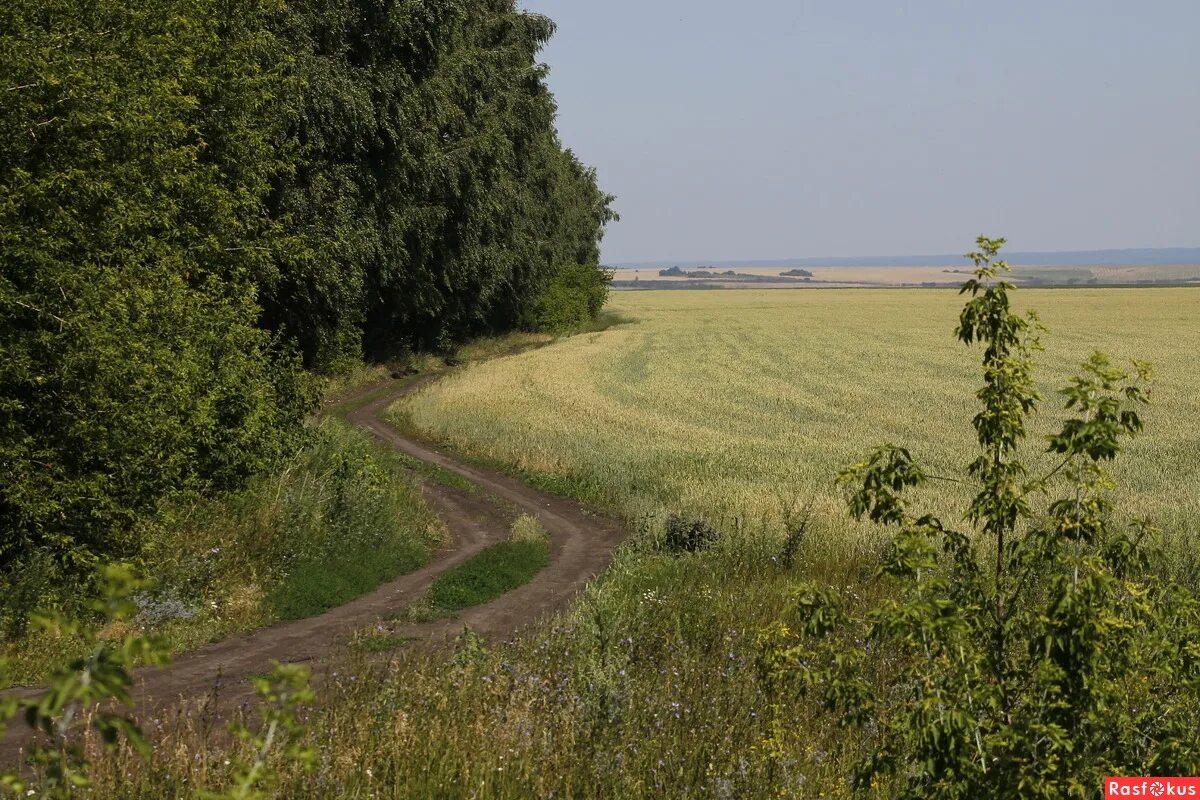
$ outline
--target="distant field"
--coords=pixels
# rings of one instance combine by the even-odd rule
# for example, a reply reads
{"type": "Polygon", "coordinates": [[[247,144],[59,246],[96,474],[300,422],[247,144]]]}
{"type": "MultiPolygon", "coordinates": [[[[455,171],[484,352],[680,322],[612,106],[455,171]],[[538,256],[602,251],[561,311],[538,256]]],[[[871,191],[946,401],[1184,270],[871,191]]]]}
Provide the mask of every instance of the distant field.
{"type": "MultiPolygon", "coordinates": [[[[931,284],[954,285],[962,282],[964,276],[956,269],[928,266],[874,267],[835,266],[806,268],[813,276],[807,281],[796,278],[771,283],[770,278],[781,277],[790,267],[700,268],[708,272],[721,273],[729,269],[741,276],[753,276],[754,280],[737,277],[705,277],[690,279],[679,276],[662,276],[659,269],[620,269],[615,271],[615,286],[620,289],[640,288],[636,285],[669,281],[669,288],[682,288],[691,283],[713,285],[723,288],[810,288],[927,286],[931,284]]],[[[1121,266],[1018,266],[1013,273],[1019,283],[1031,285],[1159,284],[1163,283],[1200,285],[1200,264],[1179,265],[1121,266]]]]}
{"type": "MultiPolygon", "coordinates": [[[[962,465],[973,451],[970,426],[980,351],[958,344],[951,336],[962,300],[953,290],[801,291],[626,292],[615,295],[610,308],[631,322],[599,333],[570,338],[543,349],[486,363],[449,377],[407,401],[414,425],[470,451],[529,471],[559,476],[577,493],[609,504],[634,517],[678,510],[708,517],[725,529],[778,531],[787,509],[810,504],[820,526],[843,536],[853,532],[833,480],[837,470],[884,440],[909,445],[937,471],[962,465]]],[[[1049,328],[1038,374],[1047,399],[1034,434],[1045,434],[1063,418],[1053,390],[1090,351],[1101,348],[1119,359],[1141,358],[1155,362],[1159,376],[1144,435],[1117,469],[1122,507],[1130,514],[1149,516],[1174,533],[1196,533],[1200,517],[1200,431],[1200,379],[1193,360],[1200,349],[1200,289],[1021,290],[1015,295],[1022,306],[1038,308],[1049,328]]],[[[933,499],[933,509],[945,511],[953,495],[942,489],[933,499]]],[[[1035,435],[1030,448],[1043,449],[1035,435]]]]}

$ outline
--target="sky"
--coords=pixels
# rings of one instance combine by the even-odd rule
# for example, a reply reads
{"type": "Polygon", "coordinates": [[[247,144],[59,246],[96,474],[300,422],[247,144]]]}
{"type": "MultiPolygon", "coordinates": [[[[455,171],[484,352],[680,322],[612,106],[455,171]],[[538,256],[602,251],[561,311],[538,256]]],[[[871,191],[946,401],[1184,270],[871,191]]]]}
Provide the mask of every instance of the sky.
{"type": "Polygon", "coordinates": [[[604,262],[734,260],[829,256],[963,253],[978,233],[1007,236],[1014,251],[1200,246],[1200,0],[957,0],[519,0],[522,8],[551,16],[559,30],[543,54],[558,103],[561,140],[598,171],[602,188],[615,195],[621,221],[611,226],[603,244],[604,262]]]}

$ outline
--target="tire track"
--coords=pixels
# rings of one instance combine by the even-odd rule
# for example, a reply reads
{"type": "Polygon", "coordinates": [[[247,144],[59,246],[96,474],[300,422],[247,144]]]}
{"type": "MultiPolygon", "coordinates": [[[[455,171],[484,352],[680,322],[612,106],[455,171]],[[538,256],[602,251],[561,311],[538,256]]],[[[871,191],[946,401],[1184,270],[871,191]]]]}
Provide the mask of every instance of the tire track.
{"type": "MultiPolygon", "coordinates": [[[[485,637],[505,636],[567,604],[588,581],[606,567],[625,533],[618,524],[592,513],[576,502],[538,491],[507,475],[460,460],[432,446],[410,438],[383,421],[378,414],[396,400],[432,382],[434,375],[408,382],[386,381],[367,386],[327,408],[351,407],[345,418],[385,445],[414,458],[458,474],[479,489],[468,493],[426,480],[420,492],[446,526],[448,539],[423,568],[399,577],[354,600],[315,617],[281,623],[230,637],[177,656],[168,667],[137,669],[133,694],[137,716],[168,715],[199,703],[217,720],[251,699],[250,678],[268,671],[272,662],[307,663],[316,668],[334,663],[352,631],[402,611],[423,595],[438,576],[509,535],[513,509],[536,516],[551,538],[550,564],[526,584],[486,604],[459,612],[455,617],[424,624],[408,623],[396,629],[417,639],[407,646],[441,646],[466,625],[485,637]],[[354,409],[355,403],[378,392],[378,396],[354,409]],[[389,384],[395,391],[381,392],[389,384]]],[[[30,732],[14,719],[0,745],[0,765],[16,762],[30,732]]],[[[32,696],[38,689],[22,689],[2,694],[32,696]]]]}

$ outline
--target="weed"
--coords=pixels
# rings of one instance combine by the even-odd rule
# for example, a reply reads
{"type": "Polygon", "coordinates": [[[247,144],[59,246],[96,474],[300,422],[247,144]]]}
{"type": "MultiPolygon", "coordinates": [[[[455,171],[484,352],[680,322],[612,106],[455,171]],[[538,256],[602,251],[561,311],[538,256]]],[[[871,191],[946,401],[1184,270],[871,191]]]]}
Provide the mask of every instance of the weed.
{"type": "Polygon", "coordinates": [[[432,604],[428,598],[423,598],[409,606],[401,613],[390,618],[391,622],[425,624],[447,617],[449,613],[446,609],[440,608],[432,604]]]}
{"type": "Polygon", "coordinates": [[[510,537],[510,541],[521,543],[545,543],[548,535],[541,523],[534,515],[522,514],[513,522],[510,537]]]}
{"type": "Polygon", "coordinates": [[[365,652],[378,654],[395,651],[409,642],[414,640],[413,636],[398,635],[384,629],[365,632],[361,632],[354,637],[352,641],[353,646],[365,652]]]}
{"type": "Polygon", "coordinates": [[[718,533],[704,520],[687,518],[677,513],[671,513],[666,522],[663,540],[663,549],[673,553],[695,553],[710,547],[718,540],[718,533]]]}

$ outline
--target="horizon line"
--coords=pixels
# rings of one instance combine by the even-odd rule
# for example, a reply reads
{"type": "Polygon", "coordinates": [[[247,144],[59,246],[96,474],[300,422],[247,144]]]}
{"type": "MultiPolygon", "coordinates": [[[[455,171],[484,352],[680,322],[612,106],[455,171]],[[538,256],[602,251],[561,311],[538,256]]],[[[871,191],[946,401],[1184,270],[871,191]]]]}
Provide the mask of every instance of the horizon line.
{"type": "MultiPolygon", "coordinates": [[[[611,262],[602,264],[608,268],[621,269],[679,266],[814,266],[940,266],[964,262],[965,254],[942,253],[934,255],[902,255],[791,257],[784,258],[668,259],[611,262]]],[[[1016,251],[1001,255],[1003,260],[1013,263],[1019,261],[1044,265],[1088,264],[1121,265],[1200,263],[1200,246],[1170,246],[1090,249],[1086,250],[1036,250],[1016,251]],[[1120,260],[1131,254],[1139,254],[1140,260],[1120,260]],[[1068,262],[1062,259],[1083,259],[1068,262]],[[1055,263],[1046,264],[1045,258],[1055,263]],[[1184,257],[1181,262],[1176,256],[1184,257]]]]}

